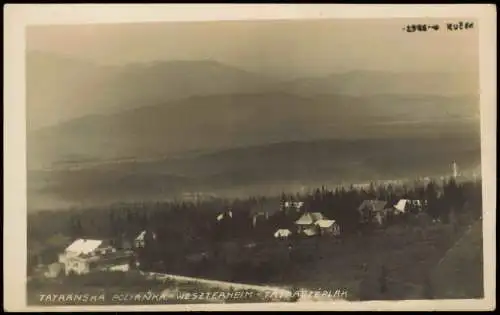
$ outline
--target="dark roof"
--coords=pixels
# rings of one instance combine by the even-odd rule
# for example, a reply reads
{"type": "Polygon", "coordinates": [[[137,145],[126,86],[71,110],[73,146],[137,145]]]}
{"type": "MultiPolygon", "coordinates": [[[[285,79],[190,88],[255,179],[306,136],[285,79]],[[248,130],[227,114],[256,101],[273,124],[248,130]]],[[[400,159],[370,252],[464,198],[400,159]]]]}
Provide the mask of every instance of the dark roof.
{"type": "Polygon", "coordinates": [[[119,259],[128,258],[132,256],[133,252],[129,250],[118,250],[118,251],[107,253],[103,255],[97,255],[93,256],[87,255],[83,256],[83,254],[75,258],[79,259],[86,260],[90,262],[106,262],[113,261],[119,259]]]}
{"type": "Polygon", "coordinates": [[[372,211],[381,211],[385,209],[387,204],[387,202],[386,201],[376,200],[364,200],[361,204],[358,209],[358,211],[361,211],[367,208],[371,210],[372,211]]]}

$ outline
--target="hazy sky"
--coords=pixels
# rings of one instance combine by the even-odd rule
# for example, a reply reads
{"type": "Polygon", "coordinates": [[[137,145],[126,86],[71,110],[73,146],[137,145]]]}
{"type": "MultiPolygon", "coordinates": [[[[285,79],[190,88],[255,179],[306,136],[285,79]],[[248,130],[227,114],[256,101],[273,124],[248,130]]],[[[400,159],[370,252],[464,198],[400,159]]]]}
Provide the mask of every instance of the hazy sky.
{"type": "Polygon", "coordinates": [[[473,29],[452,32],[446,30],[445,22],[455,22],[459,20],[418,20],[398,19],[368,20],[331,20],[235,22],[198,22],[97,25],[52,26],[38,26],[27,29],[27,49],[60,53],[101,63],[112,64],[158,60],[190,60],[209,59],[270,75],[283,76],[300,76],[323,75],[333,72],[357,70],[414,71],[476,71],[478,59],[478,25],[473,29]],[[440,31],[417,32],[409,33],[402,30],[404,26],[413,22],[440,24],[440,31]]]}

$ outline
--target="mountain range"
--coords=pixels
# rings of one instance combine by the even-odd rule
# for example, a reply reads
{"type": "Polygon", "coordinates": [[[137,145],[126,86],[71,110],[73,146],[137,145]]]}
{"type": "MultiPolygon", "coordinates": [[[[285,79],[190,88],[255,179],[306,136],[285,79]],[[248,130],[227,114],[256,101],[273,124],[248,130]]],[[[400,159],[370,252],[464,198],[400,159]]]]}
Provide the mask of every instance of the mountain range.
{"type": "Polygon", "coordinates": [[[478,73],[472,72],[442,73],[398,73],[375,71],[354,71],[313,78],[306,77],[290,80],[272,78],[210,60],[180,61],[164,61],[130,64],[122,66],[106,66],[55,54],[36,51],[27,52],[26,60],[28,128],[32,130],[92,114],[108,114],[130,109],[164,104],[173,101],[195,96],[245,94],[273,92],[281,92],[309,97],[313,96],[334,94],[358,96],[389,95],[432,95],[447,96],[478,95],[478,73]]]}
{"type": "Polygon", "coordinates": [[[102,201],[159,199],[178,196],[190,191],[205,191],[211,194],[234,189],[229,195],[261,194],[297,185],[379,178],[383,176],[399,177],[445,173],[452,158],[467,168],[477,167],[480,157],[478,76],[473,73],[400,73],[357,71],[333,74],[324,77],[287,80],[272,78],[213,61],[171,61],[119,66],[106,66],[42,52],[28,52],[27,57],[27,120],[28,203],[30,208],[51,207],[57,202],[77,203],[102,201]]]}
{"type": "Polygon", "coordinates": [[[32,52],[27,55],[28,168],[51,167],[69,162],[101,161],[132,158],[141,159],[256,145],[299,140],[385,136],[389,133],[395,136],[426,132],[423,127],[431,124],[434,131],[451,133],[476,128],[479,113],[478,96],[474,92],[474,84],[465,84],[475,78],[466,75],[359,72],[337,74],[323,78],[306,78],[283,82],[213,61],[174,61],[109,67],[40,52],[32,52]]]}
{"type": "Polygon", "coordinates": [[[129,109],[160,104],[170,101],[197,95],[246,93],[265,91],[271,85],[271,81],[263,76],[211,61],[180,61],[158,62],[143,64],[131,64],[124,66],[105,66],[48,53],[38,52],[29,52],[26,59],[28,108],[30,114],[29,129],[35,129],[88,115],[115,113],[129,109]]]}

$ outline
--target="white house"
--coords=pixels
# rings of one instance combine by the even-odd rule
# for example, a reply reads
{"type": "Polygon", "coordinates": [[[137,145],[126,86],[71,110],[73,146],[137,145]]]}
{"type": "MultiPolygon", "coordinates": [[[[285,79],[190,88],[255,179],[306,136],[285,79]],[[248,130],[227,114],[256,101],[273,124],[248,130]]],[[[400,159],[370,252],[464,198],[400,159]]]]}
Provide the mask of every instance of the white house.
{"type": "Polygon", "coordinates": [[[419,210],[422,208],[422,204],[423,204],[421,200],[400,199],[394,206],[394,209],[397,215],[398,214],[406,213],[414,209],[419,210]]]}
{"type": "Polygon", "coordinates": [[[102,251],[111,250],[110,247],[101,240],[85,239],[77,239],[65,249],[63,253],[59,255],[59,262],[63,264],[65,268],[66,275],[72,272],[78,274],[83,274],[89,272],[89,260],[83,257],[97,257],[97,255],[102,253],[102,251]]]}
{"type": "Polygon", "coordinates": [[[67,276],[71,273],[78,274],[83,274],[88,273],[93,269],[97,269],[107,264],[113,264],[118,257],[125,261],[129,258],[129,253],[117,253],[117,251],[114,247],[110,246],[109,242],[101,240],[85,239],[78,239],[66,248],[64,252],[59,255],[59,262],[64,265],[65,273],[67,276]]]}
{"type": "Polygon", "coordinates": [[[400,199],[394,206],[395,212],[397,214],[405,213],[406,211],[406,205],[408,201],[409,200],[404,199],[400,199]]]}
{"type": "Polygon", "coordinates": [[[82,255],[88,255],[92,256],[93,255],[102,254],[108,251],[112,251],[115,249],[110,246],[108,242],[104,242],[103,240],[85,239],[77,239],[66,248],[63,253],[59,255],[59,262],[64,264],[68,259],[82,255]]]}
{"type": "Polygon", "coordinates": [[[277,238],[287,238],[293,233],[288,229],[279,229],[274,233],[274,237],[277,238]]]}
{"type": "Polygon", "coordinates": [[[146,232],[144,229],[134,240],[134,246],[137,248],[141,248],[145,246],[145,240],[146,232]]]}
{"type": "Polygon", "coordinates": [[[318,228],[318,227],[315,223],[321,220],[327,220],[327,219],[322,213],[318,212],[311,212],[313,213],[305,212],[299,219],[295,221],[295,224],[299,233],[303,233],[309,236],[315,235],[319,233],[318,228]]]}

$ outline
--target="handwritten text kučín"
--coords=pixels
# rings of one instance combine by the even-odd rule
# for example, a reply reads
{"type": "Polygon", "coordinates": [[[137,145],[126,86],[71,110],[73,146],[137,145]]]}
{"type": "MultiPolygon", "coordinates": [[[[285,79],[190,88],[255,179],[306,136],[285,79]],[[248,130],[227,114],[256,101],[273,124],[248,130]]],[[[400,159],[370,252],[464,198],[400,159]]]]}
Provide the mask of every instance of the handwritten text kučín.
{"type": "Polygon", "coordinates": [[[417,32],[423,32],[438,31],[442,30],[447,31],[459,31],[473,29],[475,23],[467,21],[460,21],[458,22],[448,22],[443,25],[435,24],[410,24],[403,27],[403,31],[410,33],[417,32]]]}

